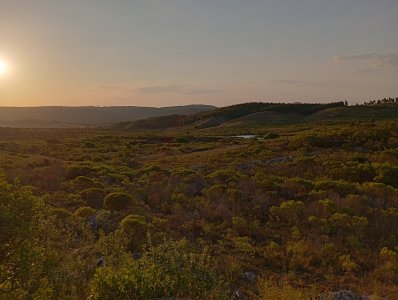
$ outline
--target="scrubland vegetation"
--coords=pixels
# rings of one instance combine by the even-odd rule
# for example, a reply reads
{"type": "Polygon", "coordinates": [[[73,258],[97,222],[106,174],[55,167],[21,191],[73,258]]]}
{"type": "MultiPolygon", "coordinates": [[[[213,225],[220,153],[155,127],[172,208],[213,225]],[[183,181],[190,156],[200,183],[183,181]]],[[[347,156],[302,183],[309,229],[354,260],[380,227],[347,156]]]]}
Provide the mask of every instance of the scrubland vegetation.
{"type": "Polygon", "coordinates": [[[166,131],[130,131],[82,129],[0,129],[0,166],[3,174],[0,179],[0,299],[146,299],[175,296],[196,299],[231,299],[245,296],[249,299],[308,299],[322,292],[345,288],[365,294],[397,299],[398,289],[398,123],[396,119],[376,120],[361,120],[245,128],[231,127],[166,131]],[[243,139],[232,137],[239,134],[254,134],[259,138],[243,139]]]}

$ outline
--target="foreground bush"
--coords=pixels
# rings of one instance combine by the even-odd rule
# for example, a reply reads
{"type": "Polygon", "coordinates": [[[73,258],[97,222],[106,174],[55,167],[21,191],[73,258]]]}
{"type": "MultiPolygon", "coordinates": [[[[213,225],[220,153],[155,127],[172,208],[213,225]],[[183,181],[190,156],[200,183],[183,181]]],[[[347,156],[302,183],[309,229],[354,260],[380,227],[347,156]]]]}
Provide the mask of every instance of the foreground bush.
{"type": "MultiPolygon", "coordinates": [[[[80,224],[75,216],[65,209],[61,208],[50,208],[46,206],[42,198],[35,196],[30,188],[22,186],[17,182],[13,184],[8,184],[0,173],[0,299],[84,299],[88,290],[86,278],[91,275],[91,263],[90,258],[92,254],[88,245],[93,243],[93,237],[84,224],[80,224]]],[[[79,208],[77,215],[85,215],[90,208],[79,208]]]]}
{"type": "Polygon", "coordinates": [[[42,210],[44,205],[40,199],[33,196],[30,189],[22,187],[18,184],[12,185],[8,184],[3,176],[0,176],[0,299],[13,299],[22,298],[29,294],[33,294],[40,286],[40,278],[44,265],[44,261],[43,257],[44,249],[41,244],[39,238],[43,228],[41,225],[43,218],[42,210]]]}
{"type": "Polygon", "coordinates": [[[257,285],[259,292],[259,299],[263,300],[274,299],[282,300],[303,299],[316,299],[317,294],[318,294],[316,290],[312,288],[300,288],[294,287],[287,282],[283,282],[279,283],[274,280],[266,279],[260,279],[257,285]]]}
{"type": "Polygon", "coordinates": [[[157,246],[148,245],[141,259],[137,260],[132,260],[120,268],[110,267],[101,268],[96,271],[92,284],[93,299],[147,299],[163,297],[187,297],[193,299],[231,299],[228,287],[226,283],[210,264],[209,259],[205,252],[198,254],[190,253],[187,241],[183,240],[178,242],[166,242],[157,246]]]}

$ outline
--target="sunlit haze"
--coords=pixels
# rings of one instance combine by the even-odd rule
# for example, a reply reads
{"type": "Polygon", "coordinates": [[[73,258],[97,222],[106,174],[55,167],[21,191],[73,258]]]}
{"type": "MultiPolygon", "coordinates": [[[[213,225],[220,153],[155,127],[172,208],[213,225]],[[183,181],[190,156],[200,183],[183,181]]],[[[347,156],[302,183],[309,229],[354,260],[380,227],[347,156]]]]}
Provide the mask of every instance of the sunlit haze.
{"type": "Polygon", "coordinates": [[[6,75],[8,71],[8,65],[6,61],[1,59],[0,57],[0,77],[6,76],[6,75]]]}
{"type": "Polygon", "coordinates": [[[0,83],[0,106],[83,105],[119,105],[164,106],[200,103],[219,106],[255,100],[260,101],[316,102],[338,100],[347,100],[352,103],[398,95],[398,0],[336,0],[272,0],[268,1],[246,0],[203,0],[152,0],[110,1],[105,0],[33,1],[29,0],[13,1],[1,0],[0,5],[0,56],[0,83]],[[12,63],[12,77],[8,70],[12,63]]]}

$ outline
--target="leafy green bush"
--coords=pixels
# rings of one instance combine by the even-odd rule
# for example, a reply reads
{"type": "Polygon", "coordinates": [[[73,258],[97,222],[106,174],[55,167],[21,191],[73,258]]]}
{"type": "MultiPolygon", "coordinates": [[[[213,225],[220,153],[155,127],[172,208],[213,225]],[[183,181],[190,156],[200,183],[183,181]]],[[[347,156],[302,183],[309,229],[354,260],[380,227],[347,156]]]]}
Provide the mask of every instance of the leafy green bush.
{"type": "Polygon", "coordinates": [[[139,251],[145,240],[148,229],[148,225],[144,217],[139,215],[127,215],[120,223],[120,227],[123,233],[126,237],[129,242],[129,246],[132,251],[139,251]]]}
{"type": "Polygon", "coordinates": [[[72,165],[67,168],[66,179],[73,179],[79,176],[86,176],[91,172],[93,171],[92,167],[87,165],[72,165]]]}
{"type": "Polygon", "coordinates": [[[80,207],[73,213],[77,216],[84,219],[89,219],[95,215],[95,210],[89,207],[80,207]]]}
{"type": "Polygon", "coordinates": [[[124,193],[113,192],[113,193],[108,194],[104,199],[103,204],[104,202],[104,207],[112,211],[119,211],[124,210],[128,208],[132,205],[132,199],[128,194],[124,193]]]}
{"type": "Polygon", "coordinates": [[[7,184],[3,176],[0,179],[0,281],[0,298],[5,299],[20,299],[25,297],[36,290],[40,284],[39,280],[42,275],[42,269],[44,265],[44,247],[40,244],[39,236],[43,229],[40,222],[44,222],[43,215],[44,203],[38,198],[33,196],[31,190],[18,184],[14,185],[7,184]]]}
{"type": "Polygon", "coordinates": [[[106,194],[105,190],[98,188],[89,188],[89,189],[82,190],[81,195],[84,201],[85,200],[87,205],[95,209],[100,209],[103,203],[103,199],[105,198],[106,194]]]}
{"type": "Polygon", "coordinates": [[[324,181],[321,181],[316,184],[316,189],[319,190],[323,190],[327,191],[330,190],[338,193],[342,195],[353,194],[357,192],[356,186],[353,184],[343,181],[337,181],[328,180],[324,181]]]}
{"type": "Polygon", "coordinates": [[[384,163],[386,164],[375,164],[377,175],[374,179],[377,182],[383,183],[387,185],[394,186],[392,187],[398,188],[398,166],[395,166],[388,163],[384,163]]]}
{"type": "Polygon", "coordinates": [[[264,139],[274,139],[279,138],[279,134],[272,132],[267,133],[264,137],[264,139]]]}
{"type": "Polygon", "coordinates": [[[188,143],[189,141],[189,137],[181,136],[177,137],[174,139],[175,144],[176,143],[188,143]]]}
{"type": "Polygon", "coordinates": [[[396,251],[391,250],[386,247],[384,247],[380,250],[379,259],[379,264],[376,269],[375,272],[376,278],[383,281],[396,282],[398,281],[398,255],[396,251]]]}
{"type": "Polygon", "coordinates": [[[302,222],[301,218],[302,218],[305,208],[305,204],[301,201],[288,200],[281,203],[279,207],[273,205],[270,209],[270,218],[273,222],[278,223],[282,225],[288,225],[289,227],[297,224],[299,221],[302,222]]]}
{"type": "Polygon", "coordinates": [[[90,141],[86,141],[84,144],[85,147],[88,148],[95,148],[96,147],[95,143],[94,143],[90,141]]]}
{"type": "Polygon", "coordinates": [[[153,298],[168,297],[185,297],[193,299],[231,299],[231,295],[227,284],[216,271],[209,260],[209,256],[204,251],[200,254],[196,254],[190,251],[189,246],[186,240],[177,242],[167,241],[157,246],[153,246],[151,242],[140,260],[132,260],[125,265],[119,268],[107,267],[97,269],[92,282],[92,290],[93,298],[102,300],[113,299],[131,299],[144,300],[153,298]]]}
{"type": "Polygon", "coordinates": [[[286,282],[281,282],[279,283],[274,280],[263,278],[265,279],[260,279],[257,285],[260,295],[259,299],[267,300],[270,299],[286,300],[301,299],[315,299],[317,295],[317,291],[312,288],[303,288],[295,287],[290,284],[286,282]]]}
{"type": "Polygon", "coordinates": [[[85,176],[79,176],[77,177],[71,181],[72,186],[76,189],[79,190],[81,190],[95,187],[97,184],[92,179],[85,176]]]}

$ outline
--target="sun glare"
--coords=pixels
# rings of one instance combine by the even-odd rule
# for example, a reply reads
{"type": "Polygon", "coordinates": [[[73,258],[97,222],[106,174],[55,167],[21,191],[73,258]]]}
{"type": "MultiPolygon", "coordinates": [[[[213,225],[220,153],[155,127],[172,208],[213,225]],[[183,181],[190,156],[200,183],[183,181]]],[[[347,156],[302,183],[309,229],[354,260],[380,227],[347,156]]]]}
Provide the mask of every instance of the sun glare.
{"type": "Polygon", "coordinates": [[[8,66],[7,62],[1,59],[0,60],[0,76],[5,76],[7,74],[8,70],[8,66]]]}

